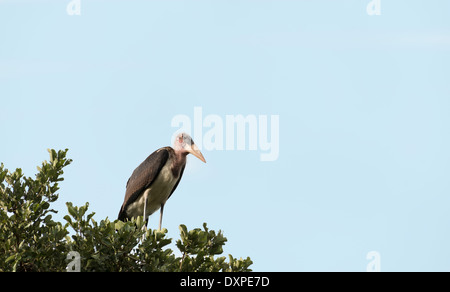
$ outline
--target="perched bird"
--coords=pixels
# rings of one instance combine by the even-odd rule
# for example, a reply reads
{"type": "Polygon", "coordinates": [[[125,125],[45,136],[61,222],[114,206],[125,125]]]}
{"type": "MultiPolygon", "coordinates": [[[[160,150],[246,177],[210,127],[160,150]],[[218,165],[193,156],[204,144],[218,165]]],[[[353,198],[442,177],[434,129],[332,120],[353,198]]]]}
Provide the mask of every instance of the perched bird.
{"type": "Polygon", "coordinates": [[[117,219],[124,221],[142,215],[148,224],[148,217],[160,208],[160,215],[159,230],[161,228],[164,206],[167,201],[177,187],[183,174],[186,163],[186,156],[190,153],[206,163],[202,154],[190,136],[185,133],[181,133],[176,136],[174,143],[174,147],[164,147],[157,150],[147,157],[133,172],[127,183],[125,197],[117,219]]]}

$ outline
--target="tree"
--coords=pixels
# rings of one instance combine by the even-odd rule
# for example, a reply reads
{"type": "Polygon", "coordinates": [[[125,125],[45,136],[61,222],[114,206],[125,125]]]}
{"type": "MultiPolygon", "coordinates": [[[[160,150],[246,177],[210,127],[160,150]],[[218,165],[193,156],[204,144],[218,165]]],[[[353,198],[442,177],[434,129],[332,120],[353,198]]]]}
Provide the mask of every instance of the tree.
{"type": "Polygon", "coordinates": [[[250,271],[249,266],[253,263],[249,257],[237,259],[232,256],[221,256],[226,239],[221,232],[208,229],[207,224],[203,223],[203,228],[188,230],[185,225],[180,225],[180,238],[175,243],[182,256],[177,257],[168,246],[173,240],[166,237],[167,229],[153,230],[145,228],[142,217],[126,222],[117,220],[111,221],[107,218],[98,222],[94,220],[94,213],[87,214],[89,203],[79,207],[66,202],[68,214],[64,216],[65,223],[55,222],[51,215],[58,212],[50,207],[58,198],[58,182],[63,181],[63,168],[69,165],[73,160],[66,158],[68,149],[57,151],[50,149],[50,162],[44,161],[38,169],[35,179],[24,176],[20,168],[11,173],[0,163],[0,271],[64,271],[72,268],[73,254],[78,261],[81,271],[250,271]],[[72,228],[72,236],[68,229],[72,228]]]}

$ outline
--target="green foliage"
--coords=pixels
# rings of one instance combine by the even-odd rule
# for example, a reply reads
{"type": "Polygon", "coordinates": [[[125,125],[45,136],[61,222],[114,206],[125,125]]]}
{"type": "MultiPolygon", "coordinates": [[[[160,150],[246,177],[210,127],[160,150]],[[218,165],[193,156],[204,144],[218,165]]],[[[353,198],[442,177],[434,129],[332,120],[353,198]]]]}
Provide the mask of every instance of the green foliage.
{"type": "Polygon", "coordinates": [[[180,262],[180,266],[179,270],[188,272],[197,271],[206,272],[231,271],[247,271],[252,262],[249,258],[236,260],[229,254],[229,263],[226,262],[226,257],[222,256],[215,259],[215,255],[223,254],[223,246],[227,240],[220,230],[217,235],[214,231],[208,229],[205,222],[203,226],[204,231],[198,228],[188,231],[186,225],[180,225],[181,239],[177,241],[176,245],[183,254],[180,262]]]}
{"type": "Polygon", "coordinates": [[[3,163],[0,166],[0,271],[52,271],[59,270],[59,263],[64,262],[65,258],[66,245],[65,238],[68,232],[61,223],[53,221],[51,213],[57,212],[49,208],[51,203],[57,200],[58,182],[62,181],[63,168],[71,163],[71,159],[66,159],[67,148],[65,151],[50,150],[50,162],[44,161],[41,167],[38,167],[39,172],[34,179],[24,176],[20,168],[11,174],[5,169],[3,163]]]}
{"type": "Polygon", "coordinates": [[[51,216],[58,211],[50,209],[50,204],[58,199],[58,182],[62,181],[63,168],[73,161],[66,158],[67,150],[61,151],[49,150],[50,162],[44,161],[38,171],[35,179],[24,176],[20,168],[11,173],[1,163],[0,168],[0,271],[64,271],[72,259],[67,259],[69,252],[76,251],[80,256],[80,271],[244,271],[252,271],[248,268],[252,263],[251,258],[239,259],[228,256],[228,263],[225,256],[221,256],[226,239],[221,231],[217,232],[208,229],[205,222],[202,229],[197,228],[189,231],[185,225],[180,225],[180,239],[175,243],[182,256],[177,257],[168,246],[173,240],[166,237],[167,229],[159,230],[147,229],[141,217],[127,222],[117,220],[111,221],[107,218],[98,222],[94,220],[94,213],[87,214],[89,204],[80,207],[74,206],[71,202],[66,203],[68,214],[64,216],[65,223],[55,222],[51,216]]]}

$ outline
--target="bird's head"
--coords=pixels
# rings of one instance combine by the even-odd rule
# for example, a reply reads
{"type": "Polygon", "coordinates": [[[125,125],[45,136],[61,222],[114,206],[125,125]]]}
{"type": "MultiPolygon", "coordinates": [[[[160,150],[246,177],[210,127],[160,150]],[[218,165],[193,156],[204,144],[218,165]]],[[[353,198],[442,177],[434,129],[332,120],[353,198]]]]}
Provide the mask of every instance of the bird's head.
{"type": "Polygon", "coordinates": [[[176,151],[180,151],[181,153],[185,153],[186,155],[190,153],[205,163],[206,163],[206,161],[201,152],[197,146],[189,135],[185,133],[181,133],[176,136],[174,143],[174,148],[176,151]]]}

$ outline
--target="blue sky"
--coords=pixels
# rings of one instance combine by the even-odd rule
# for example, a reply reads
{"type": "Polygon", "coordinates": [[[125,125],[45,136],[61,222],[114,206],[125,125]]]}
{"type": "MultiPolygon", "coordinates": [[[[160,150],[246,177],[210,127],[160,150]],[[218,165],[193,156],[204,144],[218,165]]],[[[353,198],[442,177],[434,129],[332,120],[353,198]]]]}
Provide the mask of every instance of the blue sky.
{"type": "MultiPolygon", "coordinates": [[[[70,149],[69,156],[75,161],[66,170],[56,208],[61,222],[67,200],[79,206],[88,201],[97,221],[106,217],[115,220],[123,200],[126,182],[134,169],[154,150],[172,143],[171,136],[178,129],[170,125],[175,115],[185,115],[194,119],[194,107],[202,107],[203,116],[216,115],[225,120],[226,115],[279,115],[279,157],[275,162],[260,161],[260,151],[203,151],[207,165],[190,156],[182,182],[166,205],[163,224],[171,237],[177,237],[179,223],[194,229],[206,221],[210,228],[223,230],[229,241],[224,251],[236,257],[252,257],[254,271],[366,271],[368,252],[377,251],[380,255],[382,271],[450,271],[450,183],[450,114],[450,2],[445,0],[423,1],[381,0],[381,16],[370,16],[365,12],[369,0],[173,1],[81,0],[81,15],[69,16],[65,10],[70,0],[0,0],[0,160],[11,170],[21,166],[28,176],[33,176],[42,160],[48,159],[47,148],[70,149]]],[[[150,227],[157,227],[159,214],[150,218],[150,227]]]]}

